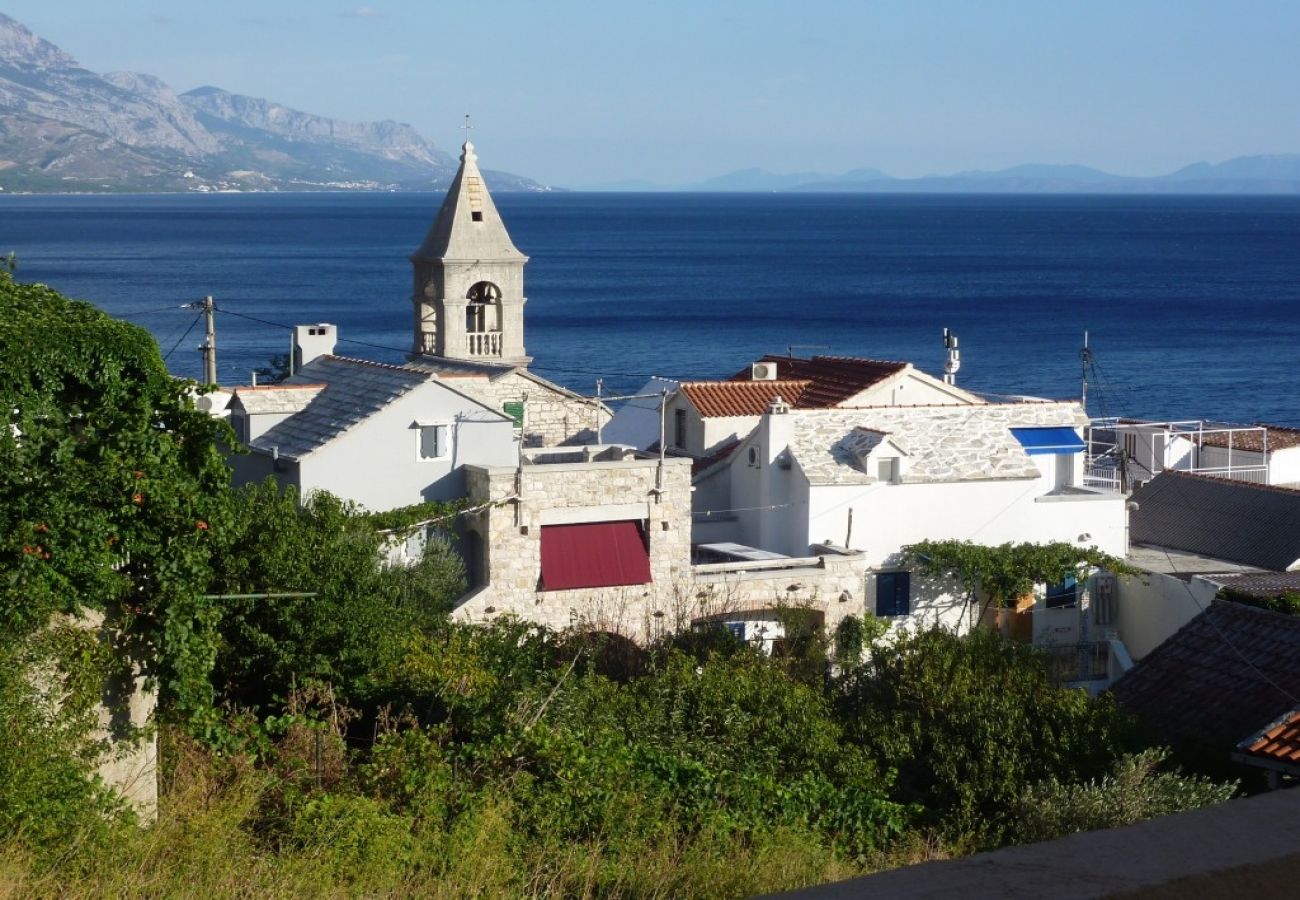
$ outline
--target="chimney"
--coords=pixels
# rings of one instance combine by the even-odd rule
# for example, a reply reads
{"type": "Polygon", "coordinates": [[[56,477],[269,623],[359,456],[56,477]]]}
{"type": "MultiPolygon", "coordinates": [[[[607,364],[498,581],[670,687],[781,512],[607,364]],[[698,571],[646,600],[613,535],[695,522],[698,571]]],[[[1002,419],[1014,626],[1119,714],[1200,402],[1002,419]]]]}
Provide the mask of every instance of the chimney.
{"type": "Polygon", "coordinates": [[[337,326],[325,323],[295,326],[293,330],[293,371],[298,371],[304,366],[321,356],[333,354],[337,340],[337,326]]]}

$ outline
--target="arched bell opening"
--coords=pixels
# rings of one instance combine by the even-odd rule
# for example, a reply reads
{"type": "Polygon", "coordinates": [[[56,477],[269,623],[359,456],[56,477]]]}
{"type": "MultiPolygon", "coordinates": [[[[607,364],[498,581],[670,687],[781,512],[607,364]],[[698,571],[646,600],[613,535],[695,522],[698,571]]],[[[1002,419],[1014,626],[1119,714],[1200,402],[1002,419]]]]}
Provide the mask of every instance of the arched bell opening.
{"type": "Polygon", "coordinates": [[[466,332],[468,353],[475,356],[500,356],[502,347],[501,334],[501,290],[497,285],[486,281],[480,281],[471,286],[466,296],[466,332]]]}

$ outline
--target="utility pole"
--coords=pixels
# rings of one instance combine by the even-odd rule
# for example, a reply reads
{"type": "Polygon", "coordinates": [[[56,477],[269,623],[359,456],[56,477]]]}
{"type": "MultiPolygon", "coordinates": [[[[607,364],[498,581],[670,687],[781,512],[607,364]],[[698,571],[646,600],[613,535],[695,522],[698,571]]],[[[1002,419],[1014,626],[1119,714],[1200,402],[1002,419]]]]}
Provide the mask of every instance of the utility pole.
{"type": "Polygon", "coordinates": [[[1089,347],[1089,338],[1088,331],[1085,330],[1083,336],[1083,346],[1080,354],[1081,362],[1081,404],[1084,414],[1087,415],[1088,376],[1089,372],[1089,367],[1092,361],[1092,356],[1089,347]]]}
{"type": "Polygon", "coordinates": [[[214,316],[215,306],[212,295],[207,295],[200,305],[205,317],[205,341],[199,348],[203,359],[204,375],[204,383],[213,385],[217,384],[216,363],[216,341],[214,316]]]}

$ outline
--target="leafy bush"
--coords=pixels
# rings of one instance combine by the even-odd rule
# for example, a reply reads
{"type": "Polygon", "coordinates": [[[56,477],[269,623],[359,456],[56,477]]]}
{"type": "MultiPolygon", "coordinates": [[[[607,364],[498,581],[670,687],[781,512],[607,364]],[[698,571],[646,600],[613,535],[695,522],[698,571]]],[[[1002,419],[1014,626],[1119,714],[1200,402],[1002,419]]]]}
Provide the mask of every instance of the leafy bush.
{"type": "Polygon", "coordinates": [[[1116,759],[1112,772],[1104,777],[1083,782],[1063,782],[1054,777],[1028,787],[1016,803],[1010,819],[1015,823],[1011,835],[1019,842],[1041,841],[1077,832],[1121,826],[1152,818],[1195,809],[1231,799],[1237,789],[1236,783],[1222,784],[1204,778],[1160,769],[1168,761],[1169,751],[1159,748],[1153,748],[1116,759]]]}
{"type": "Polygon", "coordinates": [[[115,823],[130,819],[122,803],[92,774],[103,745],[91,737],[97,720],[95,705],[102,682],[102,669],[93,634],[66,625],[0,649],[0,767],[0,841],[24,846],[40,860],[59,858],[72,835],[96,847],[110,835],[115,823]]]}
{"type": "Polygon", "coordinates": [[[269,710],[286,697],[294,681],[330,682],[345,698],[365,689],[364,680],[387,648],[410,628],[433,628],[464,588],[464,566],[447,543],[430,541],[424,558],[411,568],[380,566],[381,535],[353,507],[324,492],[314,492],[302,502],[294,489],[282,490],[270,480],[233,492],[233,522],[229,536],[213,555],[211,593],[227,595],[304,593],[315,596],[233,597],[222,601],[220,624],[221,641],[213,678],[223,698],[243,706],[269,710]]]}
{"type": "Polygon", "coordinates": [[[848,674],[841,682],[838,709],[852,740],[868,750],[880,764],[898,768],[899,799],[923,805],[928,819],[953,838],[969,835],[984,844],[996,843],[1007,826],[1007,811],[1030,784],[1052,777],[1074,780],[1101,775],[1120,752],[1141,748],[1132,721],[1119,712],[1108,695],[1092,700],[1084,692],[1055,688],[1043,658],[1029,648],[981,631],[959,638],[946,631],[935,629],[900,635],[895,642],[874,646],[870,664],[848,674]]]}

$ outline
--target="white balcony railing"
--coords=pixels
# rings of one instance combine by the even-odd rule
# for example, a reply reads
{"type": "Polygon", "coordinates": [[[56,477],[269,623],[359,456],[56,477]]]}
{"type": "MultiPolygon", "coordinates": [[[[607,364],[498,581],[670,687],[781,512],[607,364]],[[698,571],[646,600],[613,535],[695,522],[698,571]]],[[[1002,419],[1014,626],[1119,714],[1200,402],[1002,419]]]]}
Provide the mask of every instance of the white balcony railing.
{"type": "Polygon", "coordinates": [[[493,332],[474,332],[466,334],[467,342],[467,351],[470,356],[501,356],[503,344],[501,331],[493,332]]]}

